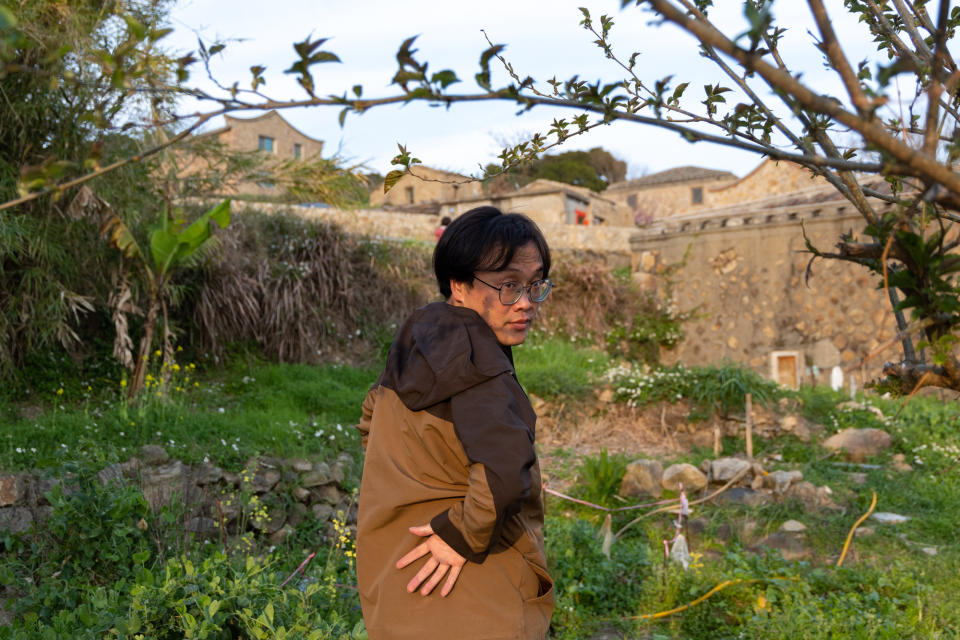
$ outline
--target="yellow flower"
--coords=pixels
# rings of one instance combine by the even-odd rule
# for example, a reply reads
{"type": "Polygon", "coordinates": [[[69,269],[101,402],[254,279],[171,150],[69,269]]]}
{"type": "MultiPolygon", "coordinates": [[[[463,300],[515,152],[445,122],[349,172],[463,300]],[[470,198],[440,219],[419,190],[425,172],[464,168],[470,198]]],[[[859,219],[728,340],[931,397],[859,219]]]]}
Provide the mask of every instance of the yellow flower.
{"type": "Polygon", "coordinates": [[[177,346],[176,351],[178,352],[182,352],[183,350],[182,346],[177,346]]]}
{"type": "Polygon", "coordinates": [[[135,426],[135,421],[131,421],[130,424],[131,426],[135,426]]]}
{"type": "Polygon", "coordinates": [[[162,355],[162,351],[158,349],[158,350],[155,351],[154,354],[156,357],[160,357],[162,355]]]}
{"type": "Polygon", "coordinates": [[[63,395],[64,391],[64,389],[63,388],[59,388],[56,393],[58,395],[63,395]]]}
{"type": "Polygon", "coordinates": [[[127,385],[127,381],[126,379],[122,379],[120,382],[120,386],[122,387],[126,387],[127,385]]]}
{"type": "Polygon", "coordinates": [[[162,393],[161,391],[157,391],[157,394],[156,392],[157,397],[162,397],[162,393]]]}
{"type": "Polygon", "coordinates": [[[179,364],[175,363],[172,365],[172,369],[175,371],[180,371],[181,368],[179,364]]]}
{"type": "Polygon", "coordinates": [[[194,386],[197,387],[199,387],[199,383],[198,382],[194,382],[194,386]]]}

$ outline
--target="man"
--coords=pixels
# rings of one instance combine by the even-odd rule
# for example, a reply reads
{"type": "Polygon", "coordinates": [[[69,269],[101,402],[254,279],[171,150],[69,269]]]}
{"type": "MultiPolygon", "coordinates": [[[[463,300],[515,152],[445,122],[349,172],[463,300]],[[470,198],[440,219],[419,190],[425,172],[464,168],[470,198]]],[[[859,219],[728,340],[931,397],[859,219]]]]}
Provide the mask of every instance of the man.
{"type": "Polygon", "coordinates": [[[434,251],[434,269],[443,301],[417,309],[396,334],[382,375],[366,397],[359,427],[366,452],[359,502],[357,561],[359,594],[370,640],[391,640],[443,638],[496,640],[545,638],[553,608],[552,581],[547,573],[542,532],[543,516],[539,467],[534,447],[535,414],[515,375],[511,347],[523,343],[540,305],[551,289],[549,248],[536,224],[521,214],[504,214],[494,207],[480,207],[451,222],[434,251]]]}

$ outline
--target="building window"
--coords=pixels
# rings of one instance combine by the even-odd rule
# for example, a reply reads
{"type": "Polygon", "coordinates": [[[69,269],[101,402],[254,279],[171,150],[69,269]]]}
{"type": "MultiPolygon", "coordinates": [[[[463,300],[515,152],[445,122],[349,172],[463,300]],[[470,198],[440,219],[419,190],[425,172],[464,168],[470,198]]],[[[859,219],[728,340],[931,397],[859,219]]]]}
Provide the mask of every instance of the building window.
{"type": "Polygon", "coordinates": [[[458,200],[459,185],[455,184],[453,186],[452,184],[453,200],[456,201],[458,200]]]}
{"type": "Polygon", "coordinates": [[[691,189],[692,203],[695,204],[703,204],[703,191],[702,187],[694,187],[691,189]]]}
{"type": "Polygon", "coordinates": [[[272,137],[260,135],[258,138],[258,149],[264,151],[272,153],[274,152],[274,140],[272,137]]]}
{"type": "Polygon", "coordinates": [[[293,154],[295,159],[297,159],[301,158],[302,152],[302,145],[296,142],[293,146],[293,154]]]}
{"type": "Polygon", "coordinates": [[[627,197],[627,205],[633,210],[637,209],[637,205],[638,203],[636,194],[632,194],[627,197]]]}
{"type": "Polygon", "coordinates": [[[407,195],[409,204],[414,204],[415,202],[414,189],[413,187],[407,187],[406,190],[407,195]]]}

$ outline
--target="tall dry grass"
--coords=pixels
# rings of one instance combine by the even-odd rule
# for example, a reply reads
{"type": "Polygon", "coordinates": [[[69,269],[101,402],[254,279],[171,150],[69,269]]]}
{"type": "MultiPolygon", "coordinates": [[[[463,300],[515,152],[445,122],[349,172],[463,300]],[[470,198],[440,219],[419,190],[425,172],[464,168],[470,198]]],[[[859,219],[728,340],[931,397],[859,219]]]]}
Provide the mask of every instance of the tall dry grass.
{"type": "Polygon", "coordinates": [[[433,299],[429,247],[349,235],[333,224],[307,220],[291,215],[244,212],[221,235],[219,256],[193,275],[191,322],[195,347],[219,356],[230,343],[255,342],[267,357],[282,362],[305,362],[328,361],[331,355],[340,355],[360,362],[382,349],[396,327],[413,309],[433,299]]]}
{"type": "MultiPolygon", "coordinates": [[[[188,328],[188,340],[199,350],[220,357],[231,343],[255,343],[266,357],[282,362],[320,362],[338,356],[354,362],[370,362],[381,358],[397,327],[416,307],[438,299],[431,263],[433,246],[420,243],[400,242],[348,234],[333,224],[285,214],[263,214],[251,210],[238,215],[221,235],[218,254],[204,266],[191,272],[185,288],[191,293],[183,307],[190,312],[179,324],[188,328]]],[[[595,262],[584,262],[573,253],[557,252],[552,279],[558,284],[542,308],[539,326],[545,330],[573,336],[593,336],[600,340],[613,328],[630,322],[634,315],[651,308],[652,302],[626,278],[618,276],[610,268],[595,262]]]]}

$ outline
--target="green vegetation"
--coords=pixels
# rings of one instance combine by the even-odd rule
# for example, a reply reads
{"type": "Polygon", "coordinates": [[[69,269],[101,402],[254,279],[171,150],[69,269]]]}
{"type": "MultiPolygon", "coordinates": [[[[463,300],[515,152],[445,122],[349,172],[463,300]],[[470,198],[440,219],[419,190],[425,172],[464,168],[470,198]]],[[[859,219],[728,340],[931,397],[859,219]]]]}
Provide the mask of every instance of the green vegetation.
{"type": "Polygon", "coordinates": [[[755,372],[735,364],[726,364],[721,366],[689,367],[682,365],[652,368],[646,365],[625,364],[616,366],[605,373],[605,379],[614,387],[617,399],[633,407],[661,401],[674,402],[684,399],[689,400],[700,416],[707,416],[714,411],[725,413],[743,410],[746,393],[751,393],[754,402],[763,406],[784,394],[777,384],[765,379],[755,372]]]}
{"type": "MultiPolygon", "coordinates": [[[[182,365],[162,387],[162,375],[151,375],[152,400],[136,406],[126,402],[118,379],[84,397],[73,393],[85,380],[61,380],[41,394],[48,409],[30,419],[4,417],[4,469],[48,465],[58,475],[71,474],[77,490],[50,492],[53,516],[37,533],[4,537],[0,581],[17,596],[7,605],[17,616],[12,626],[0,628],[0,638],[66,637],[101,638],[115,628],[121,635],[167,638],[277,637],[362,638],[364,634],[355,595],[350,540],[327,539],[303,576],[280,588],[280,584],[322,539],[323,525],[309,516],[284,543],[269,551],[259,538],[248,552],[225,552],[219,543],[185,536],[175,508],[151,513],[139,492],[128,486],[98,483],[94,471],[126,458],[143,443],[163,444],[174,457],[197,463],[205,457],[228,469],[238,469],[253,454],[330,458],[344,451],[359,459],[359,443],[351,428],[376,370],[342,365],[281,365],[235,356],[227,367],[182,365]]],[[[952,638],[960,627],[960,549],[955,532],[955,514],[960,512],[959,454],[955,443],[960,429],[960,409],[931,398],[914,398],[896,415],[901,404],[871,397],[868,402],[886,416],[829,391],[804,389],[792,400],[805,415],[819,417],[829,433],[846,426],[883,426],[895,437],[892,449],[858,486],[846,468],[819,454],[818,447],[788,437],[756,443],[761,455],[779,455],[816,485],[829,485],[846,511],[809,511],[795,500],[755,507],[710,504],[695,506],[689,537],[693,563],[688,570],[663,561],[663,541],[673,538],[675,516],[663,514],[643,519],[614,540],[608,557],[603,551],[603,512],[549,497],[545,532],[557,603],[551,636],[565,640],[588,638],[600,632],[655,638],[717,637],[810,638],[952,638]],[[793,563],[758,551],[753,544],[791,518],[805,522],[810,559],[793,563]],[[854,539],[853,552],[840,570],[833,567],[849,528],[868,505],[871,490],[879,494],[879,510],[908,514],[912,520],[900,525],[872,525],[874,534],[854,539]],[[633,618],[685,605],[722,582],[736,581],[693,608],[654,621],[633,618]],[[885,464],[893,453],[905,453],[916,471],[898,473],[885,464]]],[[[520,379],[545,397],[583,403],[592,399],[593,379],[608,363],[605,355],[567,340],[537,336],[516,352],[520,379]]],[[[614,497],[629,452],[605,452],[569,461],[576,464],[574,495],[612,508],[628,504],[614,497]]],[[[766,388],[728,367],[705,378],[722,391],[721,381],[762,398],[766,388]]],[[[644,510],[613,513],[611,531],[617,533],[644,510]]],[[[719,390],[704,401],[737,410],[719,390]]]]}
{"type": "Polygon", "coordinates": [[[592,390],[606,368],[609,359],[607,355],[594,349],[578,345],[574,342],[554,337],[549,337],[543,333],[533,333],[524,345],[514,348],[514,356],[518,378],[528,392],[546,398],[554,398],[561,395],[577,397],[583,396],[592,390]]]}

